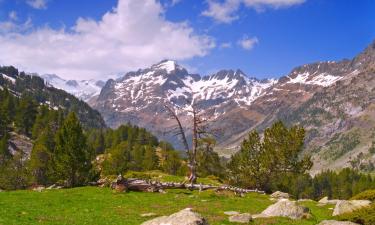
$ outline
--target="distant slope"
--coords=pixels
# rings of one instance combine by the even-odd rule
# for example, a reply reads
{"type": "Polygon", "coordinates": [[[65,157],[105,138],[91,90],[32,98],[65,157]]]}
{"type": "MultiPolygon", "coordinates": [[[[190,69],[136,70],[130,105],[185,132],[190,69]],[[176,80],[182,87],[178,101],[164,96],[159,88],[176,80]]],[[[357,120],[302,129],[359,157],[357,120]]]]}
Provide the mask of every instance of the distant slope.
{"type": "Polygon", "coordinates": [[[104,121],[99,112],[91,108],[88,104],[72,95],[62,90],[46,85],[44,80],[37,76],[28,75],[23,72],[19,72],[16,68],[9,66],[11,67],[0,67],[0,88],[7,88],[15,95],[28,95],[33,97],[39,104],[46,104],[55,109],[60,108],[64,109],[67,111],[75,111],[83,125],[87,128],[101,128],[106,126],[104,121]]]}
{"type": "Polygon", "coordinates": [[[88,101],[94,97],[99,95],[102,88],[105,84],[105,82],[100,80],[67,80],[63,79],[56,75],[52,74],[46,74],[41,76],[41,77],[46,81],[47,85],[55,87],[55,88],[63,90],[77,97],[78,98],[87,102],[88,101]]]}

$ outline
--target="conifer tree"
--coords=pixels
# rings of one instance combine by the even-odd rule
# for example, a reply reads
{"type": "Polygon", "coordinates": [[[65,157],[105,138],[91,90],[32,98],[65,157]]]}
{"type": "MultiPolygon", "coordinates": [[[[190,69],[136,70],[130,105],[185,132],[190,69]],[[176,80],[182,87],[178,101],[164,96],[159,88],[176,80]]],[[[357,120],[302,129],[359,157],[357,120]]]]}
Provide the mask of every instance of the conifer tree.
{"type": "Polygon", "coordinates": [[[82,128],[78,119],[75,113],[71,112],[67,117],[58,131],[56,135],[55,170],[61,177],[67,181],[69,186],[75,186],[80,185],[84,183],[91,165],[89,152],[87,150],[86,139],[83,133],[82,128]]]}

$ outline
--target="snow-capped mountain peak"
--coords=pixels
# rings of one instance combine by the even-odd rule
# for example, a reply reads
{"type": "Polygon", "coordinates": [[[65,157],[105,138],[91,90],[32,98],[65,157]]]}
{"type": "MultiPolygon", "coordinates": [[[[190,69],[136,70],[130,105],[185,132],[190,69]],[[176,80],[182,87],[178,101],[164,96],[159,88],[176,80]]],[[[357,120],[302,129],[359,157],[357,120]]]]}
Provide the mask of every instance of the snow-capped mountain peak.
{"type": "Polygon", "coordinates": [[[64,90],[76,96],[76,97],[85,101],[87,101],[94,97],[99,95],[101,90],[104,86],[105,84],[103,81],[91,79],[92,80],[66,80],[54,74],[46,74],[41,76],[45,81],[47,85],[53,86],[53,87],[64,90]]]}
{"type": "Polygon", "coordinates": [[[173,73],[172,72],[177,70],[181,70],[184,68],[179,65],[178,65],[176,61],[170,60],[164,60],[159,63],[152,66],[151,69],[154,70],[164,70],[168,73],[167,74],[173,73]]]}

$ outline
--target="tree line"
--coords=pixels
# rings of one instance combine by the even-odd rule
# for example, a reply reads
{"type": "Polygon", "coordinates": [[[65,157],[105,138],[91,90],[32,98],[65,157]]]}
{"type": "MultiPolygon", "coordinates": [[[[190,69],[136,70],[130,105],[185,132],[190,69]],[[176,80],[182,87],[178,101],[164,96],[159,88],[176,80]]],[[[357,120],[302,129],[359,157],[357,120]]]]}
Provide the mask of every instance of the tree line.
{"type": "MultiPolygon", "coordinates": [[[[2,89],[0,95],[0,189],[22,189],[34,184],[48,185],[56,183],[70,187],[81,186],[105,176],[123,174],[128,171],[139,171],[160,170],[169,174],[184,176],[189,176],[188,159],[187,155],[175,150],[171,144],[159,140],[145,129],[129,124],[124,124],[116,129],[102,128],[85,128],[75,113],[60,109],[54,110],[48,105],[38,104],[34,98],[28,95],[16,96],[6,89],[2,89]],[[14,142],[20,134],[28,138],[34,144],[30,152],[17,151],[14,142]]],[[[214,151],[215,141],[212,137],[201,137],[197,138],[195,154],[196,172],[198,177],[216,176],[226,183],[247,188],[255,188],[269,192],[278,190],[287,192],[296,198],[309,198],[318,199],[324,196],[332,198],[348,198],[366,189],[375,188],[375,180],[370,175],[361,173],[357,170],[345,169],[339,172],[325,171],[313,177],[307,174],[312,165],[310,156],[303,154],[305,132],[303,128],[298,126],[287,127],[281,122],[277,122],[260,134],[256,131],[250,132],[247,138],[242,142],[240,151],[233,155],[229,161],[224,160],[214,151]]]]}

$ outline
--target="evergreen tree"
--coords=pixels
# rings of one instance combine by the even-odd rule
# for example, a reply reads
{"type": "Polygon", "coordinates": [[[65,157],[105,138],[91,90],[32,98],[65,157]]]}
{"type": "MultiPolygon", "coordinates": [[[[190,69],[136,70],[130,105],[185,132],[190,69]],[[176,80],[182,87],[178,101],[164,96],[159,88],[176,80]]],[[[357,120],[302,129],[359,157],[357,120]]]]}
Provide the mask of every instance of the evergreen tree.
{"type": "Polygon", "coordinates": [[[16,125],[21,132],[28,136],[30,136],[32,127],[34,124],[36,117],[38,111],[37,110],[38,105],[37,104],[31,97],[27,96],[23,96],[19,104],[16,115],[16,125]]]}
{"type": "Polygon", "coordinates": [[[46,185],[52,183],[57,180],[54,179],[53,166],[53,156],[55,145],[54,141],[54,137],[49,126],[47,126],[43,132],[38,138],[34,144],[31,154],[30,159],[29,165],[31,173],[36,183],[46,185]]]}
{"type": "Polygon", "coordinates": [[[65,179],[68,183],[69,186],[75,186],[80,185],[84,183],[89,171],[91,165],[90,156],[86,143],[86,139],[83,133],[82,128],[79,121],[74,112],[71,112],[67,117],[61,127],[58,131],[56,135],[55,169],[62,179],[65,179]]]}

